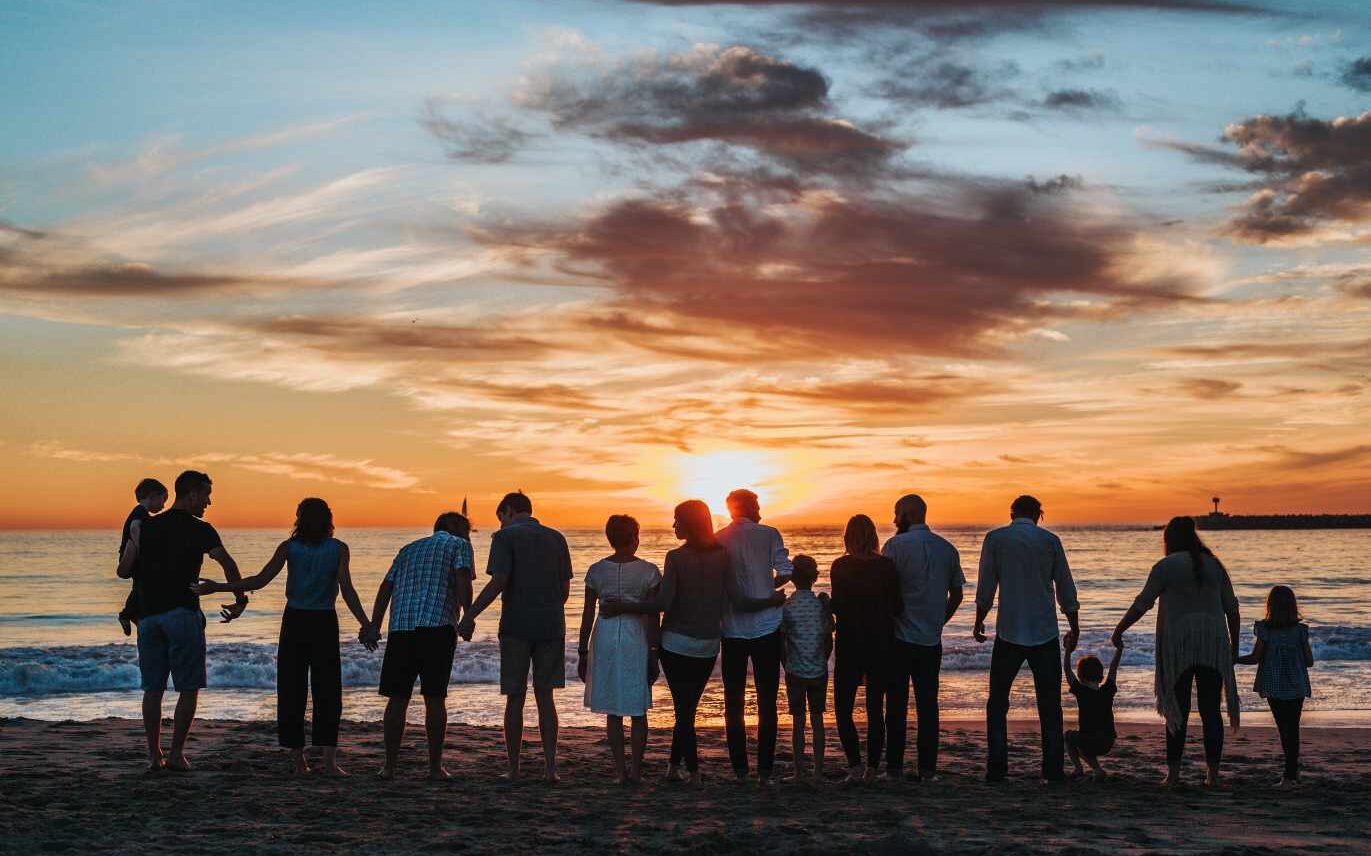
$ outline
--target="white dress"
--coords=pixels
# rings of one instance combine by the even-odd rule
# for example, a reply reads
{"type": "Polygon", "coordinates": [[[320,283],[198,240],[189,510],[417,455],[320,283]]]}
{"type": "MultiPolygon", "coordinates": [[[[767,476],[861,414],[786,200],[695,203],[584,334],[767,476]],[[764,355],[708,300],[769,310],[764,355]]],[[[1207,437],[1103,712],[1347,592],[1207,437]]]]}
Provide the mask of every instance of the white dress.
{"type": "MultiPolygon", "coordinates": [[[[596,713],[620,716],[643,716],[652,705],[651,684],[647,681],[648,641],[641,614],[625,614],[609,618],[598,616],[593,629],[585,691],[585,705],[596,713]]],[[[593,564],[586,575],[586,587],[593,592],[601,607],[606,599],[644,601],[660,583],[661,575],[657,566],[647,561],[637,560],[621,564],[606,559],[593,564]]]]}

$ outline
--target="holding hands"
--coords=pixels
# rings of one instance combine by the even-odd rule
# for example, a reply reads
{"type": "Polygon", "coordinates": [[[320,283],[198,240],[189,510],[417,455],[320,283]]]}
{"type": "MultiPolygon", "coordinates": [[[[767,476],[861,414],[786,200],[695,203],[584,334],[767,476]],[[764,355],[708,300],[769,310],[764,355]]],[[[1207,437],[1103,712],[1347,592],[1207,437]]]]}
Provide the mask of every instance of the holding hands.
{"type": "MultiPolygon", "coordinates": [[[[247,596],[240,592],[234,603],[220,605],[221,623],[227,623],[241,616],[249,602],[247,596]]],[[[198,597],[216,593],[230,592],[234,590],[226,583],[220,583],[209,580],[200,579],[189,586],[191,592],[198,597]]]]}
{"type": "Polygon", "coordinates": [[[456,628],[457,635],[465,641],[471,641],[475,628],[475,620],[472,616],[468,614],[461,619],[456,628]]]}
{"type": "Polygon", "coordinates": [[[375,651],[379,646],[379,641],[381,637],[379,626],[367,623],[360,626],[358,634],[358,641],[369,651],[375,651]]]}

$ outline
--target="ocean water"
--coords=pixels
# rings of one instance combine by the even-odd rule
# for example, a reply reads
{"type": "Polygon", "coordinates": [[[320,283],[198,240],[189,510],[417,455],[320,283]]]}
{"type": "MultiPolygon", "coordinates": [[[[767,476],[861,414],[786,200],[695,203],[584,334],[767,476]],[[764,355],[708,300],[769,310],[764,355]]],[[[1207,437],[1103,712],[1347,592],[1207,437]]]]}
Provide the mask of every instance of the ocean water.
{"type": "MultiPolygon", "coordinates": [[[[82,720],[139,716],[137,650],[114,620],[129,588],[114,575],[118,531],[0,532],[0,716],[82,720]]],[[[1252,621],[1260,617],[1270,585],[1292,584],[1311,628],[1316,663],[1308,720],[1326,725],[1368,725],[1371,713],[1371,531],[1207,532],[1206,539],[1229,567],[1244,615],[1243,650],[1250,649],[1252,621]]],[[[209,623],[209,688],[201,694],[200,715],[213,718],[275,718],[275,648],[284,596],[284,575],[254,596],[247,614],[230,624],[209,623]]],[[[1161,553],[1160,533],[1143,528],[1060,528],[1082,601],[1082,650],[1109,656],[1108,635],[1161,553]]],[[[983,716],[990,648],[971,639],[975,573],[984,528],[939,530],[960,549],[969,580],[966,601],[945,632],[941,704],[948,717],[983,716]]],[[[483,615],[472,643],[458,643],[449,708],[452,721],[486,725],[499,724],[503,705],[498,693],[497,604],[483,615]]],[[[1120,675],[1119,714],[1126,719],[1156,720],[1152,705],[1153,611],[1130,632],[1120,675]]],[[[382,652],[369,653],[355,642],[356,625],[341,603],[346,718],[372,719],[380,716],[382,702],[375,692],[382,652]]],[[[367,610],[395,552],[422,530],[358,529],[338,533],[351,546],[354,579],[367,610]]],[[[582,703],[582,685],[575,680],[576,635],[583,603],[580,583],[575,581],[567,611],[568,685],[558,696],[564,724],[599,724],[582,703]]],[[[222,529],[225,544],[248,575],[265,562],[285,533],[277,530],[222,529]]],[[[828,564],[841,552],[841,531],[836,527],[784,531],[791,552],[813,554],[822,569],[819,588],[826,588],[828,564]]],[[[567,530],[578,581],[589,565],[610,552],[599,530],[567,530]]],[[[1249,691],[1256,667],[1238,667],[1247,723],[1269,723],[1264,701],[1249,691]]],[[[658,563],[676,543],[668,531],[646,531],[639,556],[658,563]]],[[[722,722],[722,690],[715,679],[700,709],[704,722],[722,722]]],[[[1026,672],[1016,684],[1013,702],[1018,715],[1032,716],[1031,682],[1026,672]]],[[[658,683],[652,720],[659,725],[671,721],[665,681],[658,683]]],[[[483,568],[490,532],[474,535],[478,569],[483,568]]],[[[216,599],[205,598],[205,608],[213,615],[216,599]]],[[[207,560],[207,575],[219,567],[207,560]]]]}

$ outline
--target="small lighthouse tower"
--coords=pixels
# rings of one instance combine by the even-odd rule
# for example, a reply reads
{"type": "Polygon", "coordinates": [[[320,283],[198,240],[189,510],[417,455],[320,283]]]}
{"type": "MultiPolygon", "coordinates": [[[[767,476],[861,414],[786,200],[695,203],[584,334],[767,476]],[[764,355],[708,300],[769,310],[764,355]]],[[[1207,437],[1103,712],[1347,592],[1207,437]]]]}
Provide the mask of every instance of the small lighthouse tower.
{"type": "Polygon", "coordinates": [[[1217,517],[1220,513],[1219,508],[1221,500],[1219,496],[1211,497],[1211,501],[1214,505],[1212,514],[1217,517]]]}

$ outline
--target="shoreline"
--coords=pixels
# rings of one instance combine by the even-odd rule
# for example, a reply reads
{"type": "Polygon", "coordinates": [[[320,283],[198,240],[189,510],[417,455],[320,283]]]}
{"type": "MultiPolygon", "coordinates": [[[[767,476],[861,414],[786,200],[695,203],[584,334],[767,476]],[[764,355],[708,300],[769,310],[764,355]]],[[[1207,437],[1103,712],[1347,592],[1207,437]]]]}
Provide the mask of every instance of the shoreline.
{"type": "MultiPolygon", "coordinates": [[[[502,783],[503,747],[498,727],[450,726],[446,759],[453,781],[426,783],[421,729],[408,729],[396,782],[376,781],[382,746],[379,722],[344,722],[339,758],[350,779],[289,776],[285,752],[276,747],[274,721],[198,721],[187,749],[196,773],[143,775],[141,724],[131,718],[69,723],[0,718],[1,833],[10,852],[229,853],[368,852],[407,853],[455,851],[523,856],[532,848],[540,854],[663,853],[672,854],[877,852],[1057,854],[1371,852],[1371,818],[1363,811],[1371,792],[1371,729],[1303,729],[1305,783],[1295,790],[1275,790],[1281,754],[1274,728],[1250,725],[1226,739],[1223,785],[1165,790],[1156,785],[1164,755],[1162,727],[1122,722],[1107,781],[1045,786],[1038,782],[1037,721],[1011,720],[1010,779],[994,786],[982,782],[985,747],[983,724],[951,719],[943,727],[939,782],[845,787],[838,780],[845,765],[832,727],[825,785],[787,784],[768,789],[731,783],[721,728],[700,729],[705,788],[662,783],[670,731],[651,730],[642,786],[613,785],[603,729],[562,728],[560,744],[562,784],[502,783]]],[[[1198,720],[1192,719],[1185,776],[1197,784],[1203,769],[1198,720]]],[[[540,771],[541,754],[531,713],[522,757],[528,774],[540,771]]],[[[777,774],[790,772],[789,736],[783,728],[777,751],[777,774]]],[[[914,764],[912,734],[906,764],[914,764]]]]}

